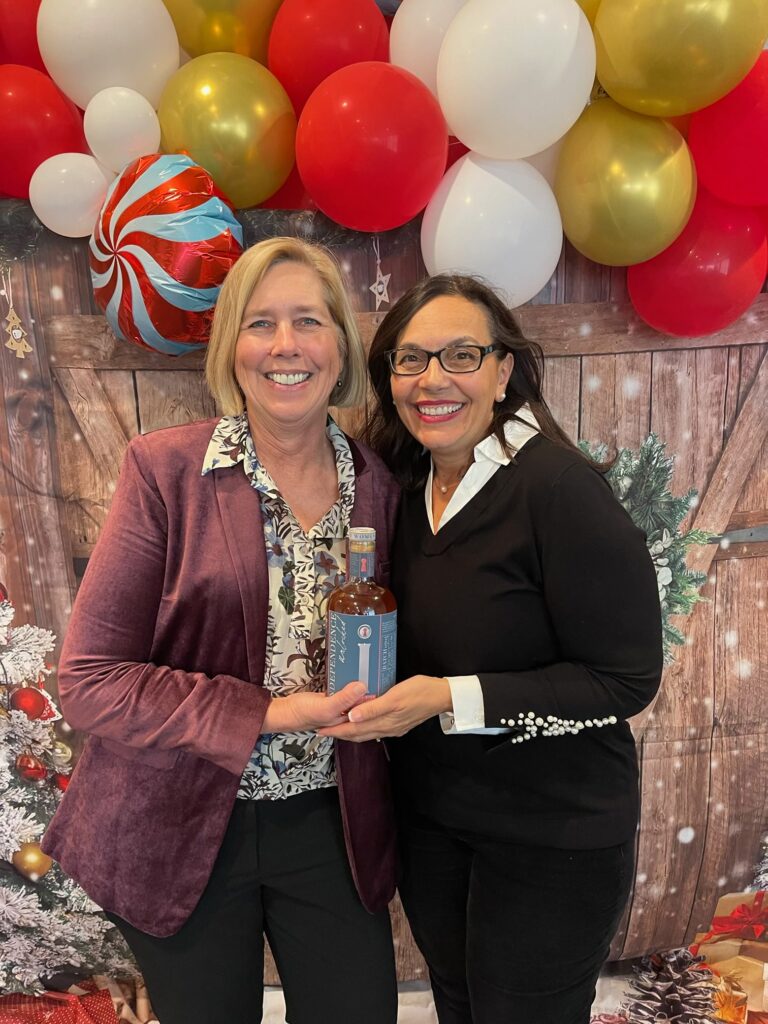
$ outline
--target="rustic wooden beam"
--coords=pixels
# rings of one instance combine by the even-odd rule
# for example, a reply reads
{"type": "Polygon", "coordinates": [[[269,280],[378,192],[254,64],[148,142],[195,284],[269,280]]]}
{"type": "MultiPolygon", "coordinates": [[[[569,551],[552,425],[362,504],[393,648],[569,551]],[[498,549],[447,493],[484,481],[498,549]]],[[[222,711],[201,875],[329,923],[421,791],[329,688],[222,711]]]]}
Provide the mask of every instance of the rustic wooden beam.
{"type": "Polygon", "coordinates": [[[724,532],[768,526],[768,509],[755,509],[742,512],[734,512],[729,520],[727,528],[724,532]]]}
{"type": "Polygon", "coordinates": [[[573,303],[525,306],[514,311],[526,335],[540,344],[546,355],[556,356],[608,354],[679,349],[717,348],[762,343],[768,338],[768,294],[761,294],[743,317],[719,333],[695,338],[682,338],[667,336],[655,330],[642,321],[629,303],[573,303]]]}
{"type": "MultiPolygon", "coordinates": [[[[741,409],[693,522],[693,527],[711,534],[720,535],[726,532],[743,488],[768,433],[768,357],[764,355],[759,369],[741,409]]],[[[693,570],[707,573],[716,554],[716,545],[709,544],[689,548],[687,564],[693,570]]]]}
{"type": "MultiPolygon", "coordinates": [[[[743,318],[719,333],[697,338],[678,338],[664,336],[641,321],[630,305],[607,302],[525,306],[514,311],[526,335],[541,345],[545,355],[555,357],[627,353],[676,349],[688,349],[751,345],[764,342],[768,336],[768,294],[761,294],[743,318]]],[[[105,369],[165,370],[202,368],[204,360],[204,349],[179,357],[169,357],[118,340],[110,330],[103,316],[83,315],[79,316],[57,316],[46,323],[46,335],[52,350],[52,358],[57,366],[105,369]]],[[[368,345],[384,313],[357,313],[363,341],[368,345]]]]}
{"type": "Polygon", "coordinates": [[[116,484],[119,468],[129,440],[116,416],[98,375],[94,370],[82,368],[54,367],[53,373],[64,395],[100,470],[106,480],[116,484]]]}
{"type": "Polygon", "coordinates": [[[733,544],[726,548],[718,546],[713,557],[714,562],[734,559],[751,558],[764,558],[768,557],[768,542],[764,541],[756,541],[752,542],[740,542],[733,544]]]}
{"type": "Polygon", "coordinates": [[[16,623],[31,622],[53,630],[60,644],[69,617],[75,584],[66,511],[59,495],[59,476],[51,398],[51,378],[44,334],[34,322],[26,264],[19,262],[11,266],[19,315],[30,330],[31,351],[22,361],[0,344],[0,384],[3,424],[0,430],[0,456],[3,460],[3,486],[9,489],[2,504],[4,515],[10,502],[13,517],[3,522],[4,529],[12,529],[13,535],[8,546],[18,560],[8,577],[17,611],[16,623]]]}

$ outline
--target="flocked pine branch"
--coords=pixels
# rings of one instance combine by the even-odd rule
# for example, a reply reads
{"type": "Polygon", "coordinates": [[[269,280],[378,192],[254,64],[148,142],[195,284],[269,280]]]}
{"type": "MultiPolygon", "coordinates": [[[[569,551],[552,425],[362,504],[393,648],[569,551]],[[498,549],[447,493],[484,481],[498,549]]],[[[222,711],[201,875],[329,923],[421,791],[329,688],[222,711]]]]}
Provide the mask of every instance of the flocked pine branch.
{"type": "MultiPolygon", "coordinates": [[[[666,454],[666,445],[651,433],[637,451],[625,448],[620,449],[606,477],[616,496],[637,526],[644,531],[656,571],[662,615],[664,652],[666,662],[672,661],[671,646],[684,644],[685,636],[669,619],[675,615],[688,615],[701,597],[699,592],[706,579],[706,574],[689,569],[686,563],[686,551],[693,545],[710,543],[709,535],[699,530],[690,530],[681,534],[679,528],[695,501],[697,493],[693,488],[681,496],[675,496],[669,491],[674,465],[674,457],[666,454]]],[[[605,461],[608,450],[606,445],[592,445],[582,440],[579,447],[596,461],[605,461]]]]}
{"type": "Polygon", "coordinates": [[[52,632],[31,625],[11,626],[15,609],[8,601],[0,601],[0,950],[0,991],[33,993],[42,991],[43,979],[59,972],[104,973],[116,977],[133,975],[137,971],[119,933],[79,887],[39,850],[39,839],[56,809],[71,770],[71,749],[54,732],[54,723],[61,717],[43,683],[51,668],[45,661],[55,645],[52,632]]]}

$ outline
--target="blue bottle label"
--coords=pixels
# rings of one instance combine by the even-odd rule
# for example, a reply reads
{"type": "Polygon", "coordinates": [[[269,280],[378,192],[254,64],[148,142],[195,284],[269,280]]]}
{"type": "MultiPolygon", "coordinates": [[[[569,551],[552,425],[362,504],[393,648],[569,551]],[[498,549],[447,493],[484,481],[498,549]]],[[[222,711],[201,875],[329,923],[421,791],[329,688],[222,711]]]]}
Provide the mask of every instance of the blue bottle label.
{"type": "Polygon", "coordinates": [[[387,613],[374,615],[354,615],[330,612],[328,625],[327,646],[328,693],[332,694],[340,690],[351,681],[364,681],[370,694],[379,696],[396,683],[396,651],[397,611],[387,613]]]}

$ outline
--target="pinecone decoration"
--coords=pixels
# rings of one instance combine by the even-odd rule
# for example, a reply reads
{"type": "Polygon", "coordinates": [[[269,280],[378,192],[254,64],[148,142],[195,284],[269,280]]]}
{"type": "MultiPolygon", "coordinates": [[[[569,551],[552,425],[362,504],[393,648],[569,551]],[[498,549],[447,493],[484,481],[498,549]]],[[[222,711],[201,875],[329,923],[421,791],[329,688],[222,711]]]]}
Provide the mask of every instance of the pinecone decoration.
{"type": "Polygon", "coordinates": [[[677,1024],[715,1024],[714,994],[716,987],[710,971],[701,965],[703,958],[693,956],[687,948],[680,948],[644,957],[636,971],[636,976],[630,983],[633,996],[621,1005],[618,1012],[627,1018],[628,1024],[660,1024],[668,1021],[677,1024]]]}

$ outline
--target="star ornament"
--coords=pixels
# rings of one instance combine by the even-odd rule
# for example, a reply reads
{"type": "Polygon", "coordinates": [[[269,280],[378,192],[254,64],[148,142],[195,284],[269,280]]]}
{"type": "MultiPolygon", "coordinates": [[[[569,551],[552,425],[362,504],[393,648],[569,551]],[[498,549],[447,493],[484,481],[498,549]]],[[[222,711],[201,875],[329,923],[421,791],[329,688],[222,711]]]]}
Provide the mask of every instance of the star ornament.
{"type": "Polygon", "coordinates": [[[377,262],[377,273],[375,282],[369,286],[369,290],[374,294],[376,302],[376,310],[378,311],[382,303],[389,303],[388,285],[392,274],[382,274],[381,265],[377,262]]]}

